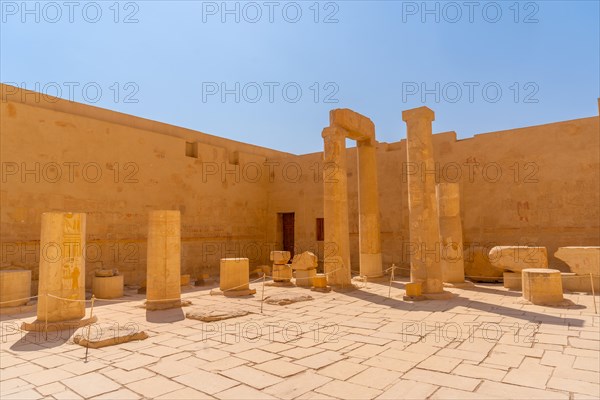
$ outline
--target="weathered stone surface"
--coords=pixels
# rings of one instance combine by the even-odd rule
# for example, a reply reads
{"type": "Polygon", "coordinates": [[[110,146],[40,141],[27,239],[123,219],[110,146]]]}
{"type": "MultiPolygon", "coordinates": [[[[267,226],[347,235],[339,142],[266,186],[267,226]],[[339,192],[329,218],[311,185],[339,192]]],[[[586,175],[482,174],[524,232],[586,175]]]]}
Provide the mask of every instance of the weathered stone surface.
{"type": "Polygon", "coordinates": [[[54,212],[42,213],[40,247],[41,251],[38,296],[37,319],[44,322],[47,318],[49,322],[67,321],[85,317],[85,260],[84,253],[86,238],[86,214],[80,213],[54,212]]]}
{"type": "Polygon", "coordinates": [[[292,278],[292,266],[289,264],[282,265],[274,264],[272,269],[273,279],[276,282],[289,282],[292,278]]]}
{"type": "Polygon", "coordinates": [[[297,302],[308,301],[313,300],[312,296],[300,294],[292,293],[281,293],[283,294],[278,294],[270,296],[264,297],[264,302],[270,304],[284,305],[291,304],[297,302]]]}
{"type": "Polygon", "coordinates": [[[343,129],[338,127],[329,127],[322,130],[322,135],[324,142],[323,172],[324,222],[324,232],[325,242],[330,244],[330,248],[324,253],[324,271],[329,274],[330,284],[342,286],[350,285],[351,277],[348,208],[348,189],[346,143],[347,132],[343,129]]]}
{"type": "Polygon", "coordinates": [[[369,277],[379,277],[383,275],[383,270],[381,248],[379,194],[377,167],[377,153],[375,141],[373,136],[373,139],[357,141],[358,162],[359,198],[359,234],[360,260],[359,269],[361,275],[369,277]]]}
{"type": "Polygon", "coordinates": [[[316,288],[326,288],[327,286],[327,276],[324,274],[316,274],[313,278],[313,286],[316,288]]]}
{"type": "MultiPolygon", "coordinates": [[[[423,294],[443,292],[443,281],[441,259],[440,233],[438,218],[438,207],[436,198],[435,175],[430,173],[423,176],[419,173],[408,173],[409,223],[410,240],[413,250],[410,257],[411,269],[411,281],[415,283],[421,283],[423,294]]],[[[419,108],[403,111],[402,118],[407,123],[407,162],[420,170],[435,171],[432,138],[432,122],[434,118],[434,112],[425,106],[419,108]]]]}
{"type": "Polygon", "coordinates": [[[450,283],[464,283],[465,273],[463,253],[463,249],[462,224],[460,212],[460,187],[458,183],[441,183],[436,186],[438,205],[440,232],[442,268],[443,281],[450,283]]]}
{"type": "Polygon", "coordinates": [[[472,245],[470,246],[465,246],[463,252],[464,256],[465,276],[472,281],[481,282],[496,282],[502,279],[503,271],[496,268],[489,262],[489,248],[482,246],[476,246],[472,245]]]}
{"type": "Polygon", "coordinates": [[[560,305],[563,301],[563,293],[561,275],[560,271],[546,268],[531,268],[522,270],[522,278],[523,298],[537,305],[560,305]]]}
{"type": "Polygon", "coordinates": [[[147,309],[162,309],[180,306],[181,287],[181,215],[179,210],[157,210],[149,212],[149,221],[147,253],[147,309]]]}
{"type": "Polygon", "coordinates": [[[503,275],[503,286],[506,288],[513,290],[522,290],[522,272],[504,272],[503,275]]]}
{"type": "Polygon", "coordinates": [[[223,320],[247,315],[251,313],[247,310],[237,309],[222,309],[192,309],[186,312],[186,318],[198,320],[205,322],[210,322],[223,320]]]}
{"type": "Polygon", "coordinates": [[[515,246],[496,246],[491,249],[489,253],[489,259],[492,266],[498,269],[519,272],[524,269],[539,268],[548,268],[547,251],[545,247],[515,246]]]}
{"type": "MultiPolygon", "coordinates": [[[[132,331],[114,324],[95,324],[84,329],[82,334],[75,335],[73,339],[74,343],[78,344],[84,347],[94,348],[94,349],[135,341],[143,340],[149,337],[145,331],[132,331]],[[89,327],[89,335],[87,331],[89,327]]],[[[137,325],[132,325],[133,327],[137,325]]]]}
{"type": "Polygon", "coordinates": [[[193,303],[189,300],[184,300],[180,299],[178,300],[168,300],[170,301],[160,300],[155,302],[151,302],[148,300],[142,305],[140,307],[151,311],[168,310],[166,309],[178,308],[188,306],[193,303]]]}
{"type": "Polygon", "coordinates": [[[181,275],[180,280],[180,286],[189,286],[191,282],[191,275],[187,274],[183,274],[185,275],[181,275]]]}
{"type": "Polygon", "coordinates": [[[249,290],[249,258],[222,258],[220,262],[220,290],[224,292],[237,291],[245,291],[249,290]]]}
{"type": "Polygon", "coordinates": [[[283,264],[287,264],[291,257],[291,253],[288,251],[271,251],[270,254],[270,259],[273,263],[274,264],[282,265],[283,264]]]}
{"type": "Polygon", "coordinates": [[[73,331],[79,328],[92,324],[96,323],[98,319],[96,315],[91,316],[93,317],[79,319],[51,322],[47,323],[43,320],[37,319],[31,323],[23,322],[20,329],[26,331],[43,332],[47,328],[49,332],[54,331],[61,331],[66,330],[73,331]]]}
{"type": "Polygon", "coordinates": [[[0,271],[0,308],[15,307],[25,305],[29,302],[31,294],[31,270],[14,269],[12,270],[4,270],[0,271]]]}
{"type": "Polygon", "coordinates": [[[295,271],[295,282],[297,286],[304,287],[309,287],[313,286],[313,279],[316,275],[316,269],[311,269],[309,270],[299,270],[295,271]]]}
{"type": "MultiPolygon", "coordinates": [[[[592,280],[593,282],[594,292],[600,290],[600,276],[594,276],[591,280],[589,275],[578,275],[574,273],[561,273],[561,278],[563,290],[565,292],[577,292],[592,293],[592,280]]],[[[522,290],[522,273],[504,272],[504,287],[513,290],[522,290]]]]}
{"type": "Polygon", "coordinates": [[[95,297],[102,299],[110,299],[122,297],[124,293],[124,279],[123,275],[115,275],[117,276],[101,277],[95,276],[93,279],[92,292],[95,297]]]}
{"type": "Polygon", "coordinates": [[[115,275],[115,271],[112,269],[99,269],[95,271],[94,272],[94,276],[99,277],[111,277],[115,275]]]}
{"type": "Polygon", "coordinates": [[[291,265],[293,270],[307,270],[316,269],[318,264],[318,258],[314,253],[307,251],[304,252],[293,257],[291,265]]]}
{"type": "Polygon", "coordinates": [[[596,276],[600,276],[600,247],[588,246],[590,247],[560,247],[554,254],[554,256],[564,261],[570,268],[571,272],[581,275],[587,275],[591,274],[596,276]]]}
{"type": "Polygon", "coordinates": [[[578,275],[574,273],[561,273],[563,289],[564,291],[575,292],[579,292],[592,293],[592,285],[593,283],[594,293],[597,295],[600,291],[600,276],[594,274],[590,280],[590,275],[578,275]]]}
{"type": "Polygon", "coordinates": [[[330,126],[338,126],[344,129],[348,132],[348,137],[354,140],[362,140],[374,138],[375,134],[375,127],[373,122],[368,118],[350,109],[335,109],[330,111],[330,126]]]}

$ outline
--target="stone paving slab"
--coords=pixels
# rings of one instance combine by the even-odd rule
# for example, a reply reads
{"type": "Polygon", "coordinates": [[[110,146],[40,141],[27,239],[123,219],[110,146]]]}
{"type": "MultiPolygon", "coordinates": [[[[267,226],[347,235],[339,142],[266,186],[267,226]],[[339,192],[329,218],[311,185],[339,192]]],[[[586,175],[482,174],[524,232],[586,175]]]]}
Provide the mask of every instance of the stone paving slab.
{"type": "MultiPolygon", "coordinates": [[[[0,317],[3,338],[0,344],[0,398],[5,399],[237,399],[242,398],[333,399],[471,399],[575,399],[598,398],[600,391],[600,317],[594,314],[591,295],[564,295],[576,304],[571,307],[556,308],[522,304],[519,293],[509,291],[500,285],[478,284],[468,289],[448,288],[459,297],[442,301],[404,302],[400,288],[395,286],[389,299],[387,283],[368,282],[368,287],[346,293],[309,293],[315,300],[281,306],[265,304],[260,314],[260,298],[234,298],[209,296],[207,287],[188,290],[182,296],[199,309],[242,309],[252,314],[224,321],[206,322],[185,319],[184,310],[155,311],[148,315],[140,306],[144,301],[143,295],[129,295],[120,303],[101,303],[94,308],[100,326],[114,323],[116,328],[149,332],[149,339],[90,350],[85,363],[85,349],[74,344],[73,336],[86,331],[63,332],[46,339],[44,333],[20,331],[20,324],[35,320],[35,312],[0,317]]],[[[307,289],[267,287],[264,296],[283,294],[308,295],[307,289]]]]}

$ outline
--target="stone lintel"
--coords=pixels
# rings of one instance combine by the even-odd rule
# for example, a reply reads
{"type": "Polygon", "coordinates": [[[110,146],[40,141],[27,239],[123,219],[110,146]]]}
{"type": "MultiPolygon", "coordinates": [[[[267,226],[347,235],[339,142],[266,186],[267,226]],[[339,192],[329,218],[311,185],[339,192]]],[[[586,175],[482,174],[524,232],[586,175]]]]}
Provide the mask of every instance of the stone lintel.
{"type": "Polygon", "coordinates": [[[375,127],[373,122],[368,118],[360,114],[349,109],[335,109],[330,111],[330,125],[340,127],[346,130],[348,138],[359,141],[366,140],[375,140],[375,127]]]}
{"type": "Polygon", "coordinates": [[[325,127],[322,132],[322,138],[326,139],[329,138],[340,137],[338,136],[344,137],[344,138],[348,136],[348,132],[344,129],[338,126],[332,126],[328,127],[325,127]]]}

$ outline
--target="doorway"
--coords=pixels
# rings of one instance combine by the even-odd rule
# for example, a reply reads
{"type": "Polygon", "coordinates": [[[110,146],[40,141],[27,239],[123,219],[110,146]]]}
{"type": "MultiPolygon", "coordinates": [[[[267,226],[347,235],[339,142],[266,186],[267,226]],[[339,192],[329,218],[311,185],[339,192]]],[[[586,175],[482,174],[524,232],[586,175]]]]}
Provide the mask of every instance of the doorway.
{"type": "Polygon", "coordinates": [[[294,236],[295,226],[295,213],[281,213],[282,229],[282,246],[284,251],[289,251],[292,257],[294,256],[294,246],[295,240],[294,236]]]}

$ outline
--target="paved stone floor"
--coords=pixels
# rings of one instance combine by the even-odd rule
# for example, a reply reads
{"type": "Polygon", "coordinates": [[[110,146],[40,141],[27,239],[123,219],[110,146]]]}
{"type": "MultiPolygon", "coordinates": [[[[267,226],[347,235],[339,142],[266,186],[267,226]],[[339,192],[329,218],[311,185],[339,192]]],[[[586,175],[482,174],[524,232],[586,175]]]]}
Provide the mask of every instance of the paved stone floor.
{"type": "Polygon", "coordinates": [[[43,334],[23,333],[16,328],[23,321],[32,322],[35,318],[33,313],[2,318],[2,338],[0,364],[0,399],[135,399],[139,398],[174,399],[270,399],[373,399],[474,399],[497,398],[526,399],[594,399],[600,396],[599,317],[595,315],[591,295],[565,295],[576,304],[568,308],[552,308],[523,304],[519,292],[510,292],[498,285],[478,285],[471,289],[449,289],[460,296],[447,301],[404,302],[401,282],[395,283],[390,299],[386,282],[369,282],[366,288],[346,293],[319,293],[299,288],[265,287],[265,295],[287,292],[310,294],[314,300],[283,306],[266,304],[260,314],[261,285],[256,285],[257,295],[246,298],[229,298],[208,295],[209,288],[188,289],[182,297],[193,302],[192,308],[209,310],[219,306],[250,310],[253,314],[220,322],[207,323],[183,318],[186,309],[148,312],[140,308],[144,295],[130,295],[122,302],[97,302],[94,312],[103,325],[111,324],[127,331],[145,330],[150,336],[147,340],[91,350],[85,363],[85,348],[74,344],[68,332],[44,340],[43,334]]]}

